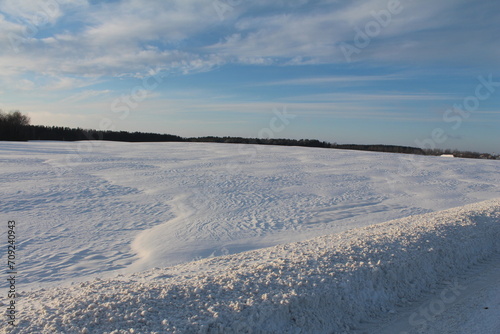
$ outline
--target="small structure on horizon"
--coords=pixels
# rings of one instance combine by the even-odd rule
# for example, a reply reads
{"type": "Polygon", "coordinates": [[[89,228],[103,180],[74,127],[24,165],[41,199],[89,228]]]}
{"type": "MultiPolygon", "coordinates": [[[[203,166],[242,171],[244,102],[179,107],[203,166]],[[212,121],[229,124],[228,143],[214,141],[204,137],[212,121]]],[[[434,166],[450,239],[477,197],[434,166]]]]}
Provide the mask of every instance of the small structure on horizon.
{"type": "Polygon", "coordinates": [[[454,155],[452,154],[442,154],[441,157],[454,158],[454,155]]]}

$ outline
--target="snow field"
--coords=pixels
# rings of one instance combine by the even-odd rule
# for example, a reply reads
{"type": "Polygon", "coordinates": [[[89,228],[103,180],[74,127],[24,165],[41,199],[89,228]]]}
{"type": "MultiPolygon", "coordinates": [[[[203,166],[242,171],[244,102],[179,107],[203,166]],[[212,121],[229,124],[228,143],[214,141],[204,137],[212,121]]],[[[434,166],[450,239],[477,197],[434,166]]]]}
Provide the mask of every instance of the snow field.
{"type": "MultiPolygon", "coordinates": [[[[0,211],[3,221],[14,219],[18,222],[19,258],[23,262],[18,288],[27,289],[59,285],[88,278],[112,276],[185,263],[198,259],[235,253],[298,241],[413,215],[436,211],[500,197],[500,163],[496,161],[415,157],[410,155],[311,148],[222,144],[187,143],[41,142],[0,142],[0,211]],[[78,150],[83,143],[93,148],[88,150],[78,150]]],[[[8,282],[0,280],[0,293],[8,282]]]]}
{"type": "Polygon", "coordinates": [[[411,216],[383,223],[267,248],[192,262],[172,267],[151,270],[110,279],[76,283],[68,288],[56,288],[24,293],[21,298],[19,326],[13,331],[3,328],[1,333],[289,333],[347,333],[359,326],[361,322],[380,317],[401,305],[411,302],[439,283],[451,279],[476,263],[500,251],[500,199],[495,199],[437,212],[411,216]]]}

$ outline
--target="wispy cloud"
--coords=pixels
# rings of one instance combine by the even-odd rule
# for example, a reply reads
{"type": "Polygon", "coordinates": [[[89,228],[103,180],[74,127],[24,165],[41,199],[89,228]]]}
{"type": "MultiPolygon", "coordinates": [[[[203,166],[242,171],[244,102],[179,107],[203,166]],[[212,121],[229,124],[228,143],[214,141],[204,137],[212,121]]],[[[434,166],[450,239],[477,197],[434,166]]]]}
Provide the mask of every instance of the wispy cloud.
{"type": "MultiPolygon", "coordinates": [[[[226,1],[225,12],[221,16],[210,0],[120,0],[106,1],[72,0],[41,1],[35,0],[0,0],[0,92],[4,108],[21,109],[32,114],[33,120],[66,122],[70,125],[96,127],[101,117],[113,117],[110,108],[114,97],[128,94],[153,72],[166,74],[162,87],[150,93],[125,122],[116,124],[123,127],[150,126],[174,120],[179,124],[213,120],[207,115],[217,115],[217,124],[249,124],[251,118],[260,119],[273,107],[281,103],[295,109],[299,115],[331,120],[348,119],[405,120],[412,123],[442,122],[442,112],[473,92],[477,76],[493,74],[495,82],[499,81],[500,49],[500,3],[496,1],[400,0],[401,10],[390,18],[348,62],[341,48],[342,43],[355,45],[358,34],[365,34],[369,24],[378,24],[376,16],[388,9],[388,0],[349,1],[345,0],[284,0],[226,1]],[[174,90],[185,91],[185,96],[175,95],[174,90]]],[[[472,123],[498,122],[498,91],[464,123],[463,132],[472,123]]],[[[488,142],[499,142],[492,129],[488,142]]]]}
{"type": "Polygon", "coordinates": [[[371,82],[378,81],[397,80],[401,80],[403,77],[396,75],[382,75],[380,76],[336,76],[314,77],[294,79],[275,81],[258,83],[255,85],[268,86],[295,85],[319,85],[335,83],[348,84],[355,84],[371,82]]]}
{"type": "Polygon", "coordinates": [[[107,95],[112,91],[108,90],[99,90],[101,91],[95,90],[87,90],[83,91],[73,95],[66,98],[61,101],[62,103],[71,102],[77,102],[88,99],[89,98],[93,98],[104,95],[107,95]]]}
{"type": "Polygon", "coordinates": [[[457,97],[453,95],[437,93],[405,93],[391,92],[363,93],[336,93],[314,94],[304,95],[287,98],[287,100],[292,101],[324,102],[330,101],[331,102],[366,102],[385,101],[389,102],[402,101],[452,101],[457,97]]]}
{"type": "MultiPolygon", "coordinates": [[[[45,10],[40,2],[32,0],[15,1],[10,0],[0,2],[0,26],[4,32],[1,43],[5,46],[0,53],[0,71],[20,75],[29,71],[42,75],[92,77],[115,76],[145,72],[152,67],[183,73],[206,71],[227,63],[262,65],[280,64],[290,66],[309,64],[332,64],[346,62],[338,43],[352,41],[355,36],[355,27],[362,29],[368,20],[373,20],[372,13],[386,9],[388,1],[376,0],[362,2],[332,1],[307,2],[301,1],[267,3],[263,1],[250,2],[234,6],[225,20],[221,21],[210,1],[195,0],[157,1],[145,2],[129,0],[92,4],[85,1],[57,1],[58,6],[45,10]],[[19,53],[12,53],[7,36],[21,36],[19,53]],[[27,34],[26,30],[31,23],[36,31],[27,34]],[[31,22],[38,15],[38,22],[31,22]]],[[[401,0],[402,13],[392,18],[390,23],[358,57],[359,61],[397,62],[403,65],[418,59],[430,62],[444,62],[453,56],[454,61],[470,62],[479,59],[497,64],[500,48],[494,40],[500,29],[496,23],[500,17],[497,3],[482,1],[473,6],[451,0],[418,2],[401,0]],[[475,28],[464,31],[463,21],[475,28]]]]}

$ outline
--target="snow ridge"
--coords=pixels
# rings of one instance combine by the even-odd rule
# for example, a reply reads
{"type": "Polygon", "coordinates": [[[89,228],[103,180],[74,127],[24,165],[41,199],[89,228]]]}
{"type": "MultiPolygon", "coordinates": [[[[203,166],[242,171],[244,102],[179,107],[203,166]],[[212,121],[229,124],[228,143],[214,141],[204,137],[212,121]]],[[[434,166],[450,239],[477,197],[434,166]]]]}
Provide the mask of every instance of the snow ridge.
{"type": "Polygon", "coordinates": [[[500,250],[500,198],[438,212],[409,217],[298,242],[237,254],[203,260],[163,269],[156,269],[108,280],[97,280],[76,284],[68,288],[59,288],[30,292],[20,296],[20,323],[14,330],[4,327],[1,333],[269,333],[342,333],[355,329],[361,322],[381,316],[398,306],[414,300],[440,282],[450,280],[459,273],[500,250]]]}

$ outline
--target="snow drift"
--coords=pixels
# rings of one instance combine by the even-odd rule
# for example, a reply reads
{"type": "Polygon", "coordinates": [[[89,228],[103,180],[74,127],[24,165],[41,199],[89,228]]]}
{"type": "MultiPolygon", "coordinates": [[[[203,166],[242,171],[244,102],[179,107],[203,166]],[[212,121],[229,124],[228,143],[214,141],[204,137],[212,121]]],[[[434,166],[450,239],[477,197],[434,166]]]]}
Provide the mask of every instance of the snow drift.
{"type": "Polygon", "coordinates": [[[194,333],[342,333],[353,329],[362,321],[381,316],[397,306],[414,300],[440,282],[451,279],[471,266],[500,250],[500,200],[496,199],[438,212],[414,216],[289,244],[194,262],[168,268],[152,270],[109,280],[97,280],[76,284],[67,288],[56,288],[25,293],[18,299],[22,301],[19,325],[14,329],[3,327],[3,333],[151,333],[155,332],[194,333]]]}
{"type": "MultiPolygon", "coordinates": [[[[19,259],[22,263],[17,288],[27,290],[60,286],[69,282],[112,277],[119,273],[130,274],[158,267],[164,268],[208,257],[231,254],[299,241],[414,215],[438,211],[500,197],[500,163],[492,160],[444,159],[439,157],[298,147],[240,145],[236,144],[185,143],[41,142],[0,142],[0,210],[5,220],[18,220],[19,259]],[[93,148],[82,152],[81,146],[93,148]]],[[[7,280],[0,280],[0,296],[6,296],[7,280]]]]}

